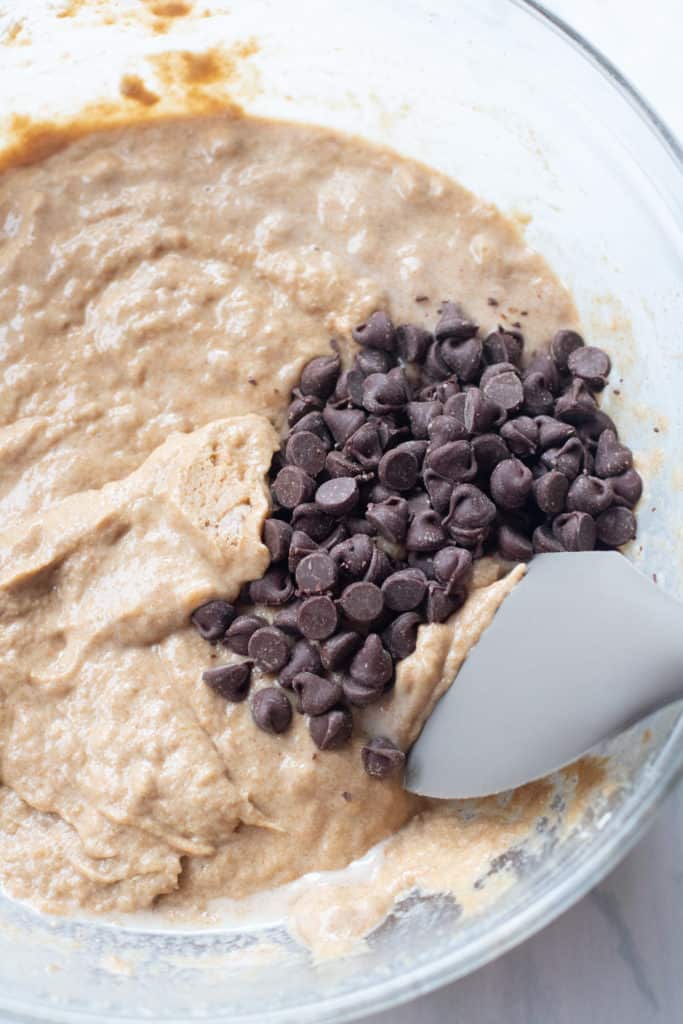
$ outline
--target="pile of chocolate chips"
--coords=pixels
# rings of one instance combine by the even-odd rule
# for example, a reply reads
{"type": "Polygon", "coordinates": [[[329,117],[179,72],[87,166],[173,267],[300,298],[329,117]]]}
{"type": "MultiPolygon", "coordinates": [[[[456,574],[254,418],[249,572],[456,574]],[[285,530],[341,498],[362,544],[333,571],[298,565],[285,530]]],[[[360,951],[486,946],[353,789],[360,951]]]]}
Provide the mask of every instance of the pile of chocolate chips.
{"type": "MultiPolygon", "coordinates": [[[[242,701],[248,696],[253,665],[277,678],[278,685],[259,689],[250,701],[254,722],[264,730],[280,734],[290,726],[293,706],[307,717],[311,737],[322,751],[348,742],[354,725],[351,710],[381,699],[393,683],[395,664],[414,651],[419,624],[443,622],[463,604],[473,560],[488,552],[508,561],[528,561],[535,553],[615,548],[636,536],[633,509],[643,489],[629,449],[619,441],[615,425],[596,403],[610,371],[610,358],[571,330],[558,331],[547,350],[535,352],[524,368],[522,333],[500,328],[481,340],[478,328],[456,304],[446,302],[433,333],[413,324],[395,327],[385,312],[376,312],[352,333],[360,349],[351,368],[343,371],[337,353],[307,363],[289,406],[287,434],[270,470],[273,514],[265,523],[263,537],[272,558],[267,573],[246,587],[242,608],[217,600],[196,609],[192,622],[207,640],[224,644],[246,660],[204,672],[204,681],[227,700],[242,701]],[[246,606],[277,608],[271,624],[246,606]]],[[[405,754],[379,736],[362,748],[363,765],[370,774],[381,778],[401,770],[405,754]]]]}

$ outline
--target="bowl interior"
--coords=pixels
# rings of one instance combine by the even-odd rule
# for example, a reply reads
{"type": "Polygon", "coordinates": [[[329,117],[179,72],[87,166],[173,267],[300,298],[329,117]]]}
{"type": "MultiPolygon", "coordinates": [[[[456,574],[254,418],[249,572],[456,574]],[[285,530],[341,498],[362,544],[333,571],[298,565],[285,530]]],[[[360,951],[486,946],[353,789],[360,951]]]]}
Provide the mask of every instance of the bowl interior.
{"type": "MultiPolygon", "coordinates": [[[[90,17],[58,20],[47,1],[26,15],[32,41],[28,47],[7,49],[0,70],[0,89],[12,111],[41,117],[78,111],[84,98],[115,96],[123,70],[154,80],[149,55],[175,48],[202,50],[219,45],[242,53],[231,82],[231,95],[251,114],[321,123],[383,143],[444,170],[525,224],[529,244],[541,251],[574,293],[589,338],[610,351],[621,390],[604,404],[636,451],[647,488],[640,509],[640,534],[629,555],[674,595],[683,590],[683,476],[678,455],[683,381],[680,334],[683,222],[681,162],[642,107],[600,63],[535,9],[516,0],[375,0],[375,4],[353,0],[326,12],[313,0],[256,0],[235,7],[213,3],[214,17],[181,19],[164,37],[141,33],[134,20],[107,26],[90,17]]],[[[608,748],[617,785],[608,801],[589,808],[581,827],[562,840],[553,834],[515,868],[515,884],[481,914],[458,920],[457,906],[444,899],[409,899],[357,956],[318,965],[282,931],[126,932],[96,922],[52,922],[6,900],[0,900],[0,1006],[17,1020],[117,1020],[134,1017],[169,1020],[338,1020],[383,1007],[473,969],[529,934],[580,896],[628,848],[676,772],[683,756],[683,725],[672,710],[653,720],[650,743],[642,743],[642,727],[608,748]]]]}

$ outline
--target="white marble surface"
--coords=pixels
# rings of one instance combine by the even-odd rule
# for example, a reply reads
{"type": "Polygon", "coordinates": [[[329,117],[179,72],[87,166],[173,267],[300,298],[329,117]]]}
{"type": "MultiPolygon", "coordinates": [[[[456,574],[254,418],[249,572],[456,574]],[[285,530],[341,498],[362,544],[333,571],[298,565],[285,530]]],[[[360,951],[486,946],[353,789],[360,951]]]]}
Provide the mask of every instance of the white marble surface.
{"type": "MultiPolygon", "coordinates": [[[[408,1005],[367,1019],[365,1024],[582,1024],[587,1021],[603,1024],[681,1024],[683,1020],[683,782],[664,804],[652,828],[625,860],[601,885],[552,925],[510,953],[472,975],[408,1005]]],[[[679,137],[683,138],[683,9],[682,0],[618,0],[551,0],[547,5],[596,44],[642,92],[679,137]]]]}

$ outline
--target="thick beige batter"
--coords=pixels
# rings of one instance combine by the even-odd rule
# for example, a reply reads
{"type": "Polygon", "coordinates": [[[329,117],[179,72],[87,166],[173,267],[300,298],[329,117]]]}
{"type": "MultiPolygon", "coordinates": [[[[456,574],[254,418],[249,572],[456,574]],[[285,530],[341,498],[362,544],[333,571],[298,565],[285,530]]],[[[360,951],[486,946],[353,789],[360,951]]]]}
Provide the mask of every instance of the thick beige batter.
{"type": "MultiPolygon", "coordinates": [[[[259,534],[268,506],[265,477],[292,387],[304,363],[337,337],[348,352],[350,327],[381,305],[399,320],[433,322],[439,299],[458,298],[485,327],[520,322],[532,345],[577,322],[571,298],[501,214],[437,173],[361,142],[311,128],[214,117],[135,127],[88,136],[41,164],[9,170],[0,179],[0,577],[0,650],[2,781],[0,792],[0,875],[10,892],[61,912],[76,905],[125,911],[153,904],[192,908],[217,895],[239,897],[311,871],[341,867],[410,821],[400,843],[410,851],[412,885],[422,852],[426,879],[435,880],[451,828],[457,846],[458,817],[405,794],[398,783],[372,781],[359,766],[363,728],[408,743],[520,572],[496,583],[497,570],[482,564],[477,587],[463,610],[447,625],[422,627],[417,651],[400,666],[393,698],[363,713],[350,748],[323,754],[315,748],[299,715],[287,735],[275,738],[254,728],[247,706],[226,704],[200,681],[203,668],[230,656],[207,646],[187,624],[191,609],[214,594],[234,599],[243,581],[262,575],[268,559],[259,534]]],[[[397,855],[387,899],[400,892],[401,857],[397,855]]]]}

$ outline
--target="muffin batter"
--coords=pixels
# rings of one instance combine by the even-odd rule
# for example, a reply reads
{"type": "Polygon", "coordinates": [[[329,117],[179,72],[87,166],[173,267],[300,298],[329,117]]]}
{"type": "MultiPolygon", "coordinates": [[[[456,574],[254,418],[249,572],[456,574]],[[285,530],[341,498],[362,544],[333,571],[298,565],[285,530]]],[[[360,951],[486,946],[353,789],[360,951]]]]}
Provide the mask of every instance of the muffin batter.
{"type": "MultiPolygon", "coordinates": [[[[305,362],[338,339],[343,356],[351,355],[350,328],[381,306],[397,321],[433,318],[439,299],[458,296],[484,328],[520,322],[530,347],[578,321],[568,294],[502,215],[438,173],[362,142],[316,128],[209,117],[104,131],[80,140],[38,165],[10,169],[0,179],[0,652],[2,764],[0,874],[9,891],[51,909],[132,910],[160,902],[193,907],[216,895],[239,897],[316,870],[341,867],[408,823],[411,856],[443,857],[442,836],[459,827],[457,816],[404,793],[398,781],[376,782],[360,768],[360,737],[342,751],[318,752],[300,716],[285,737],[255,731],[246,705],[226,704],[201,682],[207,648],[187,623],[192,608],[214,596],[235,599],[243,582],[261,576],[269,559],[259,535],[269,507],[265,479],[292,388],[305,362]]],[[[497,567],[480,563],[476,590],[450,623],[421,627],[416,652],[400,664],[392,699],[367,710],[368,727],[406,744],[522,570],[496,583],[497,567]]]]}

